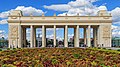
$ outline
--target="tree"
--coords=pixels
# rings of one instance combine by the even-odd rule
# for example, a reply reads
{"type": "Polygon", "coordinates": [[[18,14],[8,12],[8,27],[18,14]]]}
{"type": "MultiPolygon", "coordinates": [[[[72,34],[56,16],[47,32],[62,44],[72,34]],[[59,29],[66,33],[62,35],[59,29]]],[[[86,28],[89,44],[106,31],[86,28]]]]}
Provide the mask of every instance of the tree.
{"type": "Polygon", "coordinates": [[[3,40],[6,38],[2,37],[2,41],[3,40]]]}

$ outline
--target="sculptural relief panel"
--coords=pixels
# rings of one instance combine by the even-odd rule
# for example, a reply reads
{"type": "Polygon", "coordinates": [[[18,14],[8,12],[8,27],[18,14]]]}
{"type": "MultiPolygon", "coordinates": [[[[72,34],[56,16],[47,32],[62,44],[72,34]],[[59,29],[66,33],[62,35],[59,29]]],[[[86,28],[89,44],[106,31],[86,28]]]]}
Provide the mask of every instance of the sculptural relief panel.
{"type": "Polygon", "coordinates": [[[112,33],[110,31],[111,27],[109,26],[103,26],[103,37],[110,37],[110,33],[112,33]]]}
{"type": "Polygon", "coordinates": [[[10,36],[12,39],[16,39],[18,36],[18,26],[16,25],[10,25],[10,36]]]}

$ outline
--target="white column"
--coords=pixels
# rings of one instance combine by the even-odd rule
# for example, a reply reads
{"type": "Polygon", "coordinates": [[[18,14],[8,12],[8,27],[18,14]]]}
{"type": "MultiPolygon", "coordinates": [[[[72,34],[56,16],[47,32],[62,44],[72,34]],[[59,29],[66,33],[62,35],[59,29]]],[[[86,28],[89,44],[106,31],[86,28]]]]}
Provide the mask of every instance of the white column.
{"type": "Polygon", "coordinates": [[[36,28],[34,28],[34,47],[36,47],[36,28]]]}
{"type": "Polygon", "coordinates": [[[76,31],[75,36],[75,40],[76,44],[75,42],[75,47],[79,47],[79,25],[77,25],[76,29],[75,33],[76,31]]]}
{"type": "Polygon", "coordinates": [[[102,42],[101,39],[102,35],[101,26],[98,26],[97,31],[97,47],[101,47],[102,42]]]}
{"type": "Polygon", "coordinates": [[[86,34],[87,36],[86,32],[86,28],[84,28],[84,44],[87,45],[87,41],[86,43],[87,39],[86,34]]]}
{"type": "Polygon", "coordinates": [[[76,26],[74,29],[74,47],[76,47],[76,26]]]}
{"type": "MultiPolygon", "coordinates": [[[[11,48],[11,39],[9,37],[9,43],[8,48],[11,48]]],[[[17,44],[16,43],[16,45],[17,45],[17,44]]]]}
{"type": "MultiPolygon", "coordinates": [[[[9,24],[9,28],[8,32],[9,30],[8,37],[9,43],[8,48],[10,48],[11,44],[11,39],[10,34],[12,33],[11,30],[10,26],[9,24]]],[[[17,45],[17,44],[16,43],[16,45],[17,45]]]]}
{"type": "Polygon", "coordinates": [[[21,27],[21,47],[23,47],[24,43],[24,29],[25,28],[21,27]]]}
{"type": "Polygon", "coordinates": [[[21,48],[22,43],[21,39],[22,41],[22,34],[21,25],[18,25],[18,48],[21,48]]]}
{"type": "Polygon", "coordinates": [[[80,38],[79,33],[79,25],[77,25],[76,32],[76,47],[79,47],[79,36],[80,38]]]}
{"type": "Polygon", "coordinates": [[[97,37],[97,32],[96,28],[93,28],[93,33],[94,43],[94,47],[97,47],[97,39],[96,41],[97,37]]]}
{"type": "Polygon", "coordinates": [[[45,27],[46,26],[42,25],[42,47],[45,47],[46,45],[46,36],[45,38],[46,34],[45,30],[46,32],[45,27]]]}
{"type": "Polygon", "coordinates": [[[63,30],[65,30],[64,34],[65,32],[64,36],[65,34],[64,42],[64,46],[67,47],[68,47],[68,27],[69,26],[65,25],[65,29],[63,30]]]}
{"type": "Polygon", "coordinates": [[[56,46],[56,25],[54,25],[54,46],[56,46]]]}
{"type": "Polygon", "coordinates": [[[91,47],[91,36],[90,35],[91,27],[92,26],[88,25],[87,32],[87,46],[90,47],[91,47]]]}
{"type": "Polygon", "coordinates": [[[33,31],[34,33],[33,25],[29,26],[31,27],[30,38],[30,47],[32,48],[34,44],[34,35],[33,31]]]}

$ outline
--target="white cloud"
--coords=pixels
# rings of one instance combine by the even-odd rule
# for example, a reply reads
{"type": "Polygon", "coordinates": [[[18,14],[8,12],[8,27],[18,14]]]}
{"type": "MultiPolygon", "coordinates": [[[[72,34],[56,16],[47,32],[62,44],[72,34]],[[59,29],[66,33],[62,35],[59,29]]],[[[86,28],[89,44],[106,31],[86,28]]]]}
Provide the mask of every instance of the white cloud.
{"type": "Polygon", "coordinates": [[[117,7],[111,11],[109,11],[112,15],[113,22],[112,29],[112,36],[115,37],[120,37],[120,26],[119,28],[120,22],[120,18],[119,20],[120,16],[120,7],[117,7]]]}
{"type": "Polygon", "coordinates": [[[10,12],[14,10],[21,10],[23,13],[23,15],[26,15],[24,16],[29,15],[32,13],[34,16],[38,16],[42,14],[43,13],[44,13],[42,10],[38,9],[35,8],[30,6],[28,7],[23,6],[19,6],[14,9],[8,10],[10,11],[5,11],[0,13],[0,18],[7,18],[10,12]]]}
{"type": "Polygon", "coordinates": [[[0,34],[6,32],[4,30],[0,30],[0,34]]]}
{"type": "Polygon", "coordinates": [[[119,26],[116,25],[112,25],[112,35],[113,37],[120,36],[120,30],[119,26]]]}
{"type": "Polygon", "coordinates": [[[57,11],[67,11],[71,8],[70,5],[64,4],[61,4],[57,5],[52,5],[48,6],[44,5],[43,7],[47,9],[49,9],[57,11]]]}
{"type": "Polygon", "coordinates": [[[5,35],[4,34],[0,34],[0,38],[5,37],[5,35]]]}
{"type": "Polygon", "coordinates": [[[45,5],[44,8],[45,8],[57,11],[68,11],[66,12],[58,15],[59,16],[65,16],[67,12],[67,14],[68,16],[72,16],[77,15],[78,12],[80,16],[81,15],[86,15],[91,14],[92,15],[96,15],[99,9],[97,9],[99,8],[94,5],[91,3],[98,1],[96,0],[77,0],[75,1],[68,2],[68,4],[52,5],[48,6],[45,5]],[[68,7],[69,7],[69,8],[68,9],[68,7]]]}
{"type": "Polygon", "coordinates": [[[0,20],[0,24],[4,24],[8,23],[6,19],[2,19],[4,20],[0,20]]]}
{"type": "Polygon", "coordinates": [[[21,10],[23,13],[23,15],[30,15],[31,13],[35,16],[39,16],[43,14],[41,13],[44,13],[42,10],[38,9],[35,8],[30,6],[31,7],[19,6],[14,10],[21,10]]]}
{"type": "Polygon", "coordinates": [[[77,1],[72,1],[67,4],[73,7],[80,7],[87,6],[85,5],[98,1],[96,0],[75,0],[77,1]]]}
{"type": "Polygon", "coordinates": [[[54,35],[52,34],[50,35],[46,35],[46,38],[53,39],[54,37],[54,35]]]}
{"type": "Polygon", "coordinates": [[[10,12],[14,10],[21,10],[22,11],[24,16],[27,16],[31,14],[32,12],[33,16],[39,16],[43,14],[41,13],[44,13],[42,10],[38,9],[35,8],[30,6],[28,7],[23,6],[19,6],[14,9],[8,10],[10,11],[5,11],[0,13],[0,18],[3,20],[0,20],[0,24],[6,24],[7,22],[6,18],[7,18],[10,12]]]}
{"type": "Polygon", "coordinates": [[[63,41],[65,39],[62,37],[58,36],[55,38],[59,41],[63,41]]]}
{"type": "Polygon", "coordinates": [[[72,1],[67,4],[73,7],[80,7],[85,5],[89,3],[88,1],[82,0],[75,0],[77,1],[72,1]]]}
{"type": "Polygon", "coordinates": [[[105,6],[101,6],[97,8],[100,10],[107,10],[107,7],[105,6]]]}
{"type": "Polygon", "coordinates": [[[8,37],[8,36],[5,31],[6,30],[0,30],[0,38],[4,37],[6,40],[8,37]]]}
{"type": "Polygon", "coordinates": [[[110,11],[113,17],[113,24],[119,24],[120,26],[120,7],[116,7],[116,8],[111,11],[110,11]]]}
{"type": "Polygon", "coordinates": [[[112,36],[115,37],[119,37],[120,35],[120,29],[119,24],[120,26],[120,18],[119,20],[120,16],[120,7],[116,7],[116,8],[111,11],[110,11],[112,15],[113,22],[112,29],[112,36]]]}
{"type": "Polygon", "coordinates": [[[70,38],[73,38],[74,34],[68,34],[69,39],[70,38]]]}
{"type": "Polygon", "coordinates": [[[118,29],[118,26],[112,25],[112,30],[114,30],[118,29]]]}
{"type": "Polygon", "coordinates": [[[1,12],[0,14],[0,18],[7,18],[7,17],[9,14],[11,10],[9,11],[1,12]]]}
{"type": "MultiPolygon", "coordinates": [[[[53,39],[54,39],[54,35],[52,34],[48,35],[46,35],[46,38],[53,39]]],[[[59,35],[60,36],[56,36],[56,38],[58,41],[62,41],[64,38],[59,35]]],[[[42,37],[42,36],[41,35],[41,37],[42,37]]]]}

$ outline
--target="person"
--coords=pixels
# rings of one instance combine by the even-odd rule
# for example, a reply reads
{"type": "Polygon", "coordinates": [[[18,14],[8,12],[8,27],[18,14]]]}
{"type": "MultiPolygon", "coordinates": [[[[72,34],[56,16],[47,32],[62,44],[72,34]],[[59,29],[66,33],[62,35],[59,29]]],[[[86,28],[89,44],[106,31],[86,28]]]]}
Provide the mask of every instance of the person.
{"type": "Polygon", "coordinates": [[[102,48],[104,46],[102,43],[102,48]]]}
{"type": "Polygon", "coordinates": [[[84,43],[84,47],[87,47],[86,43],[85,45],[84,43]]]}

